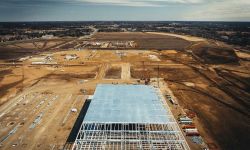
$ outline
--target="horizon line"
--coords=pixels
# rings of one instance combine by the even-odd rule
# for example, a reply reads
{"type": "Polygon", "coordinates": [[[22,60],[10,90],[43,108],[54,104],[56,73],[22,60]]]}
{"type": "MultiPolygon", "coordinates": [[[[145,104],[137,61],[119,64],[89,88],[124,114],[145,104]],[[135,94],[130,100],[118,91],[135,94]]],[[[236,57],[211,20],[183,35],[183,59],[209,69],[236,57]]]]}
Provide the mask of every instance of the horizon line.
{"type": "Polygon", "coordinates": [[[64,20],[53,20],[55,21],[49,20],[42,20],[38,21],[0,21],[0,23],[16,23],[33,22],[237,22],[246,23],[250,23],[250,21],[236,21],[232,20],[230,21],[220,20],[222,21],[216,20],[217,21],[213,20],[138,20],[140,21],[132,20],[76,20],[72,21],[68,20],[62,21],[64,20]]]}

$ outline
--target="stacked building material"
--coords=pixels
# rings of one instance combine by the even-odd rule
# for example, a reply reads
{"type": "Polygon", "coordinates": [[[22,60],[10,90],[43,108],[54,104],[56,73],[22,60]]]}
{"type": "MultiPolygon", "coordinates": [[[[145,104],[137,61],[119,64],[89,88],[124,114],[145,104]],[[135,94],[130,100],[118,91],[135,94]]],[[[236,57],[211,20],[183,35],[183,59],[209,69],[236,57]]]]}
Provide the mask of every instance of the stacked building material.
{"type": "Polygon", "coordinates": [[[192,124],[193,122],[191,121],[193,120],[187,117],[180,117],[179,120],[181,124],[192,124]]]}

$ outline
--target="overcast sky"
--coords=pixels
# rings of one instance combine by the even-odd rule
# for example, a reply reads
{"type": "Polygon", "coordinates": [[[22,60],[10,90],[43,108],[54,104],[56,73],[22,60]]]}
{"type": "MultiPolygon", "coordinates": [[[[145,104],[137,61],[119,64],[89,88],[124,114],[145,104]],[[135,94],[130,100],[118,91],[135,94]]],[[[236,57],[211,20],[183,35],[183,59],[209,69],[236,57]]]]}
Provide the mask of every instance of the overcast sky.
{"type": "Polygon", "coordinates": [[[72,21],[99,21],[97,20],[106,21],[167,21],[171,20],[178,21],[229,21],[250,21],[250,0],[0,0],[0,21],[72,21]]]}

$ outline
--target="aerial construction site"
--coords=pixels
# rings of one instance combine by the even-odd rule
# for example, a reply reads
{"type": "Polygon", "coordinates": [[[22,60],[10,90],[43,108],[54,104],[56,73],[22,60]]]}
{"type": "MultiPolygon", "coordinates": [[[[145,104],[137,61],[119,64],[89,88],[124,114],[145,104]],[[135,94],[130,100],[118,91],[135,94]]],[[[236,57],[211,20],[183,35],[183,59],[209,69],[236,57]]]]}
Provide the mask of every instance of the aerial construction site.
{"type": "Polygon", "coordinates": [[[166,149],[177,150],[181,149],[188,150],[211,149],[215,150],[224,149],[246,149],[249,140],[249,120],[250,52],[238,50],[234,47],[225,43],[209,39],[191,36],[157,32],[96,32],[87,37],[72,38],[38,39],[0,43],[0,149],[16,149],[20,150],[37,149],[45,150],[68,149],[166,149]]]}

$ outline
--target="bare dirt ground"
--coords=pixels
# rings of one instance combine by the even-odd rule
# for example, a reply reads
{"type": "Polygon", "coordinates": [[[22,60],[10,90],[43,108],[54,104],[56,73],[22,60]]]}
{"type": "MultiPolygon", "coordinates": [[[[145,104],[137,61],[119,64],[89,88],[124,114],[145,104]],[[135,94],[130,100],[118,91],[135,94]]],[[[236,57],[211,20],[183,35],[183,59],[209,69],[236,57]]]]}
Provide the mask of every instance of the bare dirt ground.
{"type": "Polygon", "coordinates": [[[112,67],[108,69],[105,74],[105,78],[108,79],[120,79],[121,77],[121,73],[122,71],[120,67],[112,67]]]}
{"type": "MultiPolygon", "coordinates": [[[[173,48],[169,50],[118,50],[124,54],[119,56],[116,50],[86,50],[78,51],[70,49],[61,51],[59,50],[52,50],[60,43],[55,43],[54,48],[49,49],[39,53],[32,53],[38,49],[28,49],[16,48],[13,44],[0,47],[0,51],[6,53],[0,61],[0,149],[63,149],[65,145],[72,146],[77,129],[81,121],[86,103],[84,102],[88,95],[93,94],[97,84],[102,83],[111,83],[144,84],[143,78],[151,78],[151,85],[158,86],[156,81],[159,81],[161,90],[173,93],[174,97],[178,100],[179,106],[174,106],[168,102],[169,106],[177,119],[180,114],[190,110],[196,114],[194,121],[202,137],[210,149],[248,149],[248,144],[250,131],[249,126],[250,123],[249,118],[250,93],[249,95],[250,63],[246,52],[236,51],[236,55],[230,49],[230,53],[237,59],[237,63],[218,62],[216,57],[209,57],[209,63],[204,62],[203,59],[208,60],[205,55],[194,55],[194,51],[200,51],[198,44],[204,44],[204,40],[200,43],[196,41],[193,45],[188,47],[182,51],[173,48]],[[41,64],[35,65],[31,63],[35,59],[29,58],[23,61],[14,63],[10,60],[18,59],[27,55],[44,59],[46,55],[51,57],[53,64],[41,64]],[[70,60],[65,59],[65,55],[76,54],[79,58],[70,60]],[[15,51],[6,51],[7,47],[15,49],[15,51]],[[77,112],[71,112],[71,108],[77,108],[77,112]],[[19,51],[25,53],[25,55],[18,56],[19,51]]],[[[213,48],[214,44],[211,43],[209,53],[214,56],[218,54],[221,59],[228,58],[229,52],[224,52],[218,53],[217,47],[213,48]]],[[[121,38],[120,33],[106,34],[102,33],[96,35],[96,38],[109,39],[121,38]]],[[[202,145],[194,144],[189,137],[186,137],[189,144],[192,149],[201,149],[202,145]]],[[[155,41],[161,38],[165,41],[172,36],[160,37],[156,34],[155,41]]],[[[125,39],[133,39],[135,35],[126,33],[125,39]]],[[[43,43],[37,43],[38,48],[44,47],[43,43]]],[[[139,33],[147,37],[149,34],[139,33]]]]}
{"type": "Polygon", "coordinates": [[[188,46],[189,46],[191,42],[178,37],[171,36],[164,34],[145,33],[139,32],[128,33],[128,32],[108,33],[104,33],[98,33],[92,37],[96,41],[118,41],[135,41],[137,45],[136,48],[139,49],[156,49],[160,50],[169,49],[183,50],[188,46]]]}
{"type": "Polygon", "coordinates": [[[189,41],[193,42],[197,42],[206,41],[206,39],[198,37],[195,37],[187,35],[181,35],[169,33],[162,33],[152,32],[148,32],[146,33],[155,34],[164,35],[176,37],[189,41]]]}
{"type": "Polygon", "coordinates": [[[52,40],[41,40],[35,41],[37,40],[32,41],[18,42],[13,42],[1,43],[0,46],[0,51],[1,55],[0,56],[0,60],[18,60],[18,59],[26,56],[30,56],[42,53],[46,51],[56,51],[56,47],[61,45],[70,40],[68,39],[54,39],[52,40]]]}

